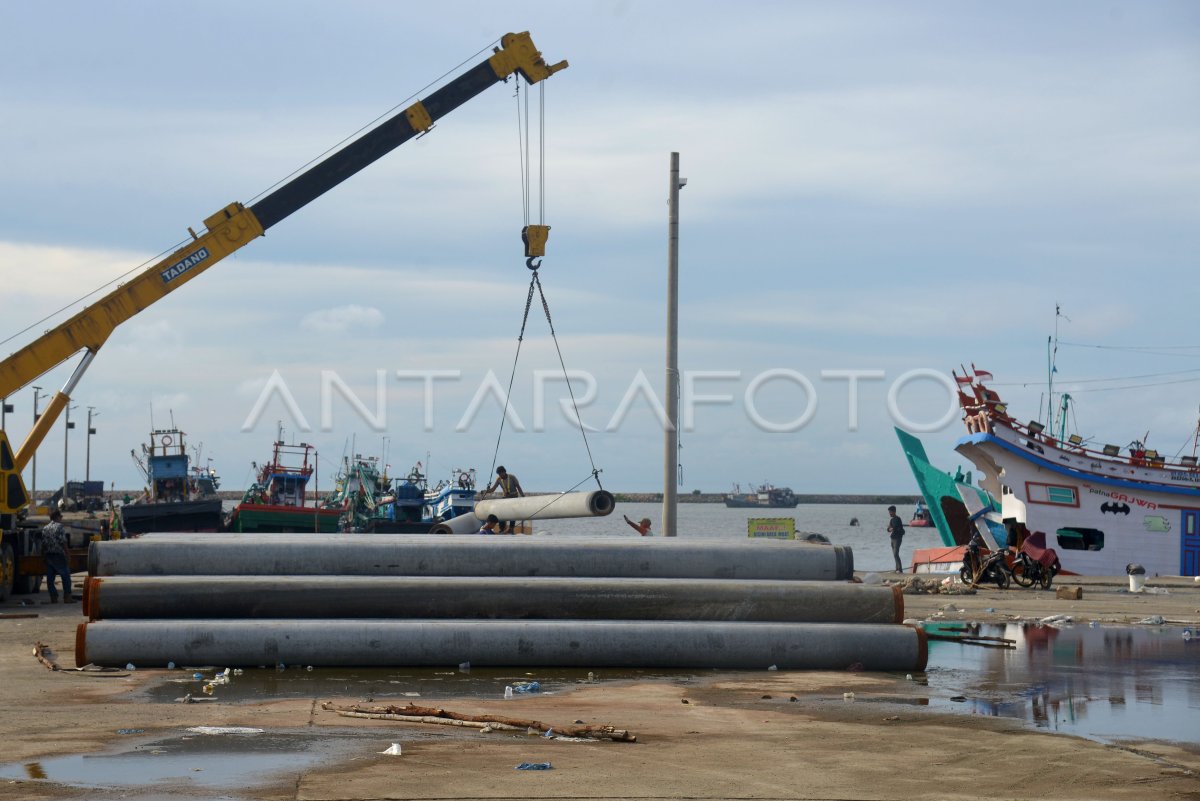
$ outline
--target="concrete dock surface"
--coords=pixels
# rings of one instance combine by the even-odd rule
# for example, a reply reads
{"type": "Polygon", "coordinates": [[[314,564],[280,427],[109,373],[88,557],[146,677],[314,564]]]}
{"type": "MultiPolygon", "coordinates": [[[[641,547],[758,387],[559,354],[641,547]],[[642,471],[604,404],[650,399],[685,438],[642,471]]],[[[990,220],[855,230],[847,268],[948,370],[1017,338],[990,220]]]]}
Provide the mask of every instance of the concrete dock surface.
{"type": "MultiPolygon", "coordinates": [[[[855,672],[699,671],[676,678],[653,676],[583,682],[560,691],[505,700],[471,695],[428,702],[466,715],[499,714],[566,725],[580,721],[630,730],[638,742],[571,742],[511,733],[341,717],[320,705],[364,703],[362,694],[222,701],[219,686],[209,702],[166,703],[150,689],[186,677],[180,671],[138,670],[101,674],[48,669],[33,655],[38,642],[61,667],[74,666],[75,626],[83,621],[79,604],[42,605],[42,596],[18,596],[0,606],[0,726],[5,742],[0,799],[129,798],[335,799],[600,798],[629,799],[1107,799],[1200,799],[1200,750],[1193,745],[1149,740],[1109,743],[1031,729],[1019,721],[949,712],[916,703],[844,703],[842,694],[915,702],[926,687],[893,674],[855,672]],[[226,753],[229,766],[249,758],[254,735],[188,733],[195,726],[256,728],[282,747],[305,742],[307,757],[277,766],[264,755],[259,770],[241,776],[230,766],[226,785],[211,780],[226,753]],[[155,778],[154,760],[196,760],[182,777],[155,778]],[[104,766],[124,753],[142,760],[125,777],[104,766]],[[520,763],[547,763],[550,771],[514,771],[520,763]],[[401,755],[383,754],[393,742],[401,744],[401,755]]],[[[1157,615],[1169,624],[1200,626],[1200,585],[1186,578],[1149,578],[1146,593],[1130,594],[1126,577],[1076,579],[1060,575],[1055,587],[1081,587],[1079,600],[1059,599],[1054,591],[981,589],[974,595],[905,595],[905,617],[923,620],[997,622],[1067,615],[1077,622],[1123,627],[1157,615]]],[[[427,702],[400,694],[377,703],[427,702]]]]}

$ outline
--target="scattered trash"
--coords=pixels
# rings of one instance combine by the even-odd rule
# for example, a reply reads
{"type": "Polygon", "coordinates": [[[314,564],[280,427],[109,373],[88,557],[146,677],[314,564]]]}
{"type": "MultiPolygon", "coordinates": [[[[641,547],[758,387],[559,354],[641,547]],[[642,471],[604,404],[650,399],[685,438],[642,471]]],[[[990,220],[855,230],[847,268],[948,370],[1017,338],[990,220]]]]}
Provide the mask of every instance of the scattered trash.
{"type": "Polygon", "coordinates": [[[552,727],[548,729],[542,736],[548,739],[552,739],[554,735],[554,731],[552,727]]]}
{"type": "Polygon", "coordinates": [[[587,678],[588,682],[593,682],[595,681],[595,677],[594,673],[589,671],[587,678]]]}
{"type": "Polygon", "coordinates": [[[132,735],[144,733],[145,729],[120,729],[115,732],[119,735],[132,735]]]}
{"type": "Polygon", "coordinates": [[[223,735],[227,734],[238,735],[249,735],[263,733],[264,729],[252,727],[243,727],[233,726],[229,727],[211,726],[196,726],[186,729],[186,731],[197,734],[208,735],[223,735]]]}
{"type": "Polygon", "coordinates": [[[846,701],[855,701],[855,694],[852,692],[843,692],[843,699],[846,701]]]}
{"type": "Polygon", "coordinates": [[[494,730],[488,725],[484,725],[480,730],[480,734],[486,734],[491,732],[494,730]]]}
{"type": "Polygon", "coordinates": [[[989,607],[982,610],[986,613],[995,613],[996,609],[993,607],[989,607]]]}
{"type": "Polygon", "coordinates": [[[1190,628],[1185,628],[1182,633],[1182,637],[1185,641],[1192,639],[1192,632],[1190,628]]]}
{"type": "Polygon", "coordinates": [[[175,669],[176,665],[173,661],[169,661],[167,665],[167,669],[175,669]]]}
{"type": "Polygon", "coordinates": [[[913,676],[911,673],[907,674],[906,675],[906,680],[909,681],[913,681],[913,676]]]}
{"type": "Polygon", "coordinates": [[[204,679],[203,674],[199,672],[197,672],[193,674],[193,679],[199,681],[204,679]]]}
{"type": "Polygon", "coordinates": [[[767,667],[767,671],[777,671],[778,669],[777,665],[773,664],[767,667]]]}
{"type": "Polygon", "coordinates": [[[513,690],[512,686],[505,686],[503,696],[505,699],[509,699],[513,698],[513,690]]]}
{"type": "Polygon", "coordinates": [[[127,663],[126,668],[124,669],[132,671],[137,669],[133,663],[127,663]]]}
{"type": "Polygon", "coordinates": [[[1152,615],[1141,620],[1137,623],[1148,625],[1161,625],[1165,623],[1163,616],[1159,615],[1152,615]]]}
{"type": "Polygon", "coordinates": [[[522,681],[520,682],[515,682],[512,686],[513,691],[517,693],[527,694],[532,693],[537,693],[541,692],[541,684],[537,681],[530,681],[528,682],[522,681]]]}
{"type": "Polygon", "coordinates": [[[883,717],[883,721],[894,721],[899,720],[899,716],[895,715],[891,716],[883,717]]]}
{"type": "Polygon", "coordinates": [[[314,666],[310,665],[306,667],[306,670],[309,672],[313,671],[313,667],[314,666]]]}
{"type": "Polygon", "coordinates": [[[1146,594],[1166,595],[1169,594],[1169,590],[1164,587],[1145,587],[1142,591],[1146,594]]]}
{"type": "Polygon", "coordinates": [[[534,771],[541,770],[548,770],[552,769],[552,764],[549,762],[534,763],[524,762],[515,767],[516,770],[534,771]]]}
{"type": "Polygon", "coordinates": [[[877,585],[882,583],[882,577],[877,573],[871,572],[865,574],[862,578],[862,583],[868,585],[877,585]]]}
{"type": "Polygon", "coordinates": [[[400,743],[392,743],[389,748],[379,753],[387,755],[401,755],[402,751],[400,743]]]}
{"type": "Polygon", "coordinates": [[[1089,623],[1089,627],[1094,628],[1098,628],[1100,624],[1096,621],[1090,621],[1089,623]]]}
{"type": "Polygon", "coordinates": [[[1073,620],[1071,616],[1063,614],[1059,614],[1042,618],[1038,621],[1044,625],[1050,625],[1060,623],[1069,623],[1073,620]]]}
{"type": "Polygon", "coordinates": [[[458,665],[458,670],[461,672],[467,673],[471,671],[471,666],[469,661],[463,662],[458,665]]]}
{"type": "Polygon", "coordinates": [[[686,699],[681,699],[681,703],[686,705],[691,703],[690,702],[689,700],[685,698],[686,699]]]}
{"type": "Polygon", "coordinates": [[[771,700],[773,696],[769,695],[763,695],[762,697],[761,695],[761,700],[771,700]]]}
{"type": "Polygon", "coordinates": [[[956,702],[964,702],[967,700],[965,696],[959,695],[951,696],[949,700],[956,702]]]}

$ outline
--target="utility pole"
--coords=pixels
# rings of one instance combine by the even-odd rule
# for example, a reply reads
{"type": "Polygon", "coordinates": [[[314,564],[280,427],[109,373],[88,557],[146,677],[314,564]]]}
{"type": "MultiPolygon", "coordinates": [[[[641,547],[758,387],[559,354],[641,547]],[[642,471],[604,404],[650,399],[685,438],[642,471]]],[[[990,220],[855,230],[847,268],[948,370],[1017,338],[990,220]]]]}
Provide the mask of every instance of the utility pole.
{"type": "Polygon", "coordinates": [[[672,152],[670,156],[668,250],[668,287],[666,367],[666,400],[667,426],[664,449],[664,485],[662,519],[662,536],[677,537],[676,519],[678,474],[678,408],[679,394],[678,343],[678,234],[679,216],[678,207],[679,191],[688,181],[679,177],[679,152],[672,152]]]}
{"type": "MultiPolygon", "coordinates": [[[[30,491],[31,505],[35,510],[37,507],[36,491],[37,455],[35,449],[31,459],[31,487],[30,491]]],[[[40,392],[42,388],[38,386],[33,386],[34,393],[33,408],[33,422],[36,427],[39,416],[38,408],[40,392]]]]}
{"type": "Polygon", "coordinates": [[[93,416],[99,416],[94,411],[94,407],[88,406],[88,416],[86,440],[85,482],[90,480],[90,439],[92,435],[96,434],[96,430],[92,425],[93,416]]]}

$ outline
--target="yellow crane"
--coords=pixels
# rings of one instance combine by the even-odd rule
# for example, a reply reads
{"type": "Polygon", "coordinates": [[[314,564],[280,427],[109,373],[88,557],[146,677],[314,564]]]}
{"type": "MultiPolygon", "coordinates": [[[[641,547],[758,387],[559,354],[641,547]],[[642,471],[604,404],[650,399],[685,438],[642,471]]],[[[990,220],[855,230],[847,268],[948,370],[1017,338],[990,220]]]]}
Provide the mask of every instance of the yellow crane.
{"type": "MultiPolygon", "coordinates": [[[[505,34],[490,57],[388,119],[248,207],[235,201],[206,218],[200,235],[189,228],[191,241],[0,362],[0,397],[8,397],[79,352],[83,354],[70,378],[52,399],[18,449],[14,451],[5,432],[0,430],[0,572],[0,601],[15,589],[20,592],[41,561],[32,555],[30,528],[18,525],[31,500],[20,475],[69,401],[74,389],[112,332],[121,324],[190,281],[279,222],[410,139],[431,129],[436,121],[491,86],[516,74],[532,85],[569,66],[566,61],[547,64],[527,32],[505,34]]],[[[523,233],[527,257],[541,256],[549,226],[528,226],[523,233]]]]}

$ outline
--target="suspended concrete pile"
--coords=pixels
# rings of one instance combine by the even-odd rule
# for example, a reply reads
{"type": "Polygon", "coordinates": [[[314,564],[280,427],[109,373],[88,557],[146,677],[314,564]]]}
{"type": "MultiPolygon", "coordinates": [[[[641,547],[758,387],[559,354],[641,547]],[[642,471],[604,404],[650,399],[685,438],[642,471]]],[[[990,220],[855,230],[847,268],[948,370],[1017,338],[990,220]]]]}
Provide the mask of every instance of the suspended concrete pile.
{"type": "Polygon", "coordinates": [[[604,489],[595,491],[479,500],[474,507],[474,514],[461,515],[434,525],[429,532],[435,534],[472,534],[478,531],[480,524],[492,513],[502,520],[541,520],[608,516],[615,508],[615,497],[604,489]]]}
{"type": "Polygon", "coordinates": [[[83,605],[92,621],[78,626],[76,663],[107,665],[213,664],[247,666],[301,663],[319,666],[436,666],[468,662],[478,666],[681,667],[812,669],[922,670],[927,656],[924,632],[901,624],[904,597],[891,588],[841,583],[853,575],[852,551],[839,546],[767,541],[728,543],[670,539],[443,538],[424,535],[172,535],[93,543],[83,605]]]}

